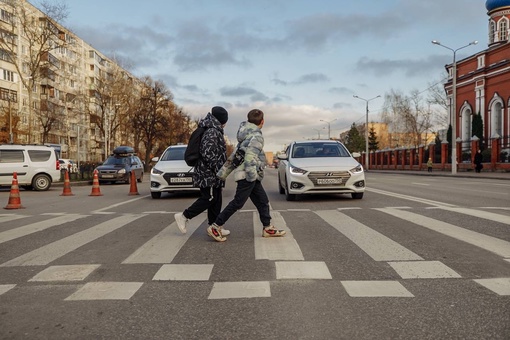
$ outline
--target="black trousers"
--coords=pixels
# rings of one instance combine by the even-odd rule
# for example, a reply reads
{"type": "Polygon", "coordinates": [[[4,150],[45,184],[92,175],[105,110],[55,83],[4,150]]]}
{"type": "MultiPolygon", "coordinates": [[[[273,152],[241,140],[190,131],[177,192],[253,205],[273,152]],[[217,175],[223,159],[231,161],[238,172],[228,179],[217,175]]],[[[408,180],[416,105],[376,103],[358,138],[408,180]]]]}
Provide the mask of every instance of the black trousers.
{"type": "Polygon", "coordinates": [[[223,226],[236,211],[241,209],[249,198],[251,199],[258,211],[260,220],[263,226],[266,227],[270,225],[271,217],[270,215],[269,202],[267,195],[260,181],[249,182],[246,180],[237,181],[237,186],[235,196],[233,200],[229,202],[229,203],[218,216],[215,223],[220,226],[223,226]]]}
{"type": "Polygon", "coordinates": [[[209,225],[214,223],[221,210],[222,204],[222,188],[220,187],[217,188],[213,187],[208,187],[206,188],[200,188],[201,196],[189,207],[183,212],[184,217],[191,219],[197,216],[206,210],[207,210],[208,220],[209,225]]]}

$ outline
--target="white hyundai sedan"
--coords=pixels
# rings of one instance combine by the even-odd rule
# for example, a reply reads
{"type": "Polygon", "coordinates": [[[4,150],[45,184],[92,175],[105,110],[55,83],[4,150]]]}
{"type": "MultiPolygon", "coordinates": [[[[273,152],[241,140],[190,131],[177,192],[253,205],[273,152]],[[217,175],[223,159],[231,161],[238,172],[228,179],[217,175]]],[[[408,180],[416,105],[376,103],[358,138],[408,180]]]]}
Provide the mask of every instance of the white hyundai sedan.
{"type": "Polygon", "coordinates": [[[201,190],[193,185],[193,167],[188,166],[184,159],[184,155],[187,145],[174,145],[168,147],[163,153],[161,157],[154,157],[151,161],[157,162],[151,170],[150,179],[150,189],[152,198],[156,199],[160,198],[163,192],[190,191],[196,191],[201,190]]]}
{"type": "Polygon", "coordinates": [[[287,201],[295,201],[298,195],[307,194],[351,194],[353,199],[362,199],[365,189],[365,176],[363,166],[353,157],[359,157],[358,152],[351,155],[347,149],[342,143],[332,140],[308,140],[291,142],[285,153],[278,155],[279,162],[278,173],[278,185],[280,194],[285,194],[287,201]]]}

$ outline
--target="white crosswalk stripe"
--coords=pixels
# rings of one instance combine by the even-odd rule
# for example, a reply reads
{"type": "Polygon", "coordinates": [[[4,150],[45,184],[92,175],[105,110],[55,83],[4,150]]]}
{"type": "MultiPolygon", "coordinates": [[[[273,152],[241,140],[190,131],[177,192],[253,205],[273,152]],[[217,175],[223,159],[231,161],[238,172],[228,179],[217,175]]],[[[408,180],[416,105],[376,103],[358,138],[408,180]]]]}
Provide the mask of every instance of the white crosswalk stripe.
{"type": "MultiPolygon", "coordinates": [[[[358,208],[322,210],[294,209],[285,213],[309,214],[322,219],[321,228],[328,225],[370,257],[375,263],[384,262],[385,268],[391,268],[400,280],[341,280],[342,286],[350,297],[414,297],[413,292],[404,287],[401,282],[412,279],[463,279],[457,271],[436,260],[417,253],[378,231],[377,224],[368,225],[350,217],[360,213],[358,208]]],[[[99,239],[138,220],[144,223],[150,219],[148,214],[103,215],[97,224],[11,259],[4,258],[1,267],[45,266],[28,281],[42,285],[61,281],[84,282],[67,300],[129,299],[145,284],[138,278],[126,283],[125,277],[118,282],[88,282],[93,275],[103,264],[97,263],[50,265],[55,261],[85,245],[92,245],[99,239]]],[[[188,232],[183,236],[173,222],[160,229],[141,242],[127,252],[118,265],[161,265],[149,281],[214,281],[215,263],[175,263],[176,257],[192,238],[205,236],[196,233],[206,220],[206,214],[202,214],[188,222],[188,232]]],[[[306,257],[293,233],[293,226],[288,226],[282,211],[271,211],[273,225],[288,232],[284,238],[261,238],[262,228],[257,212],[245,210],[238,214],[251,215],[250,222],[253,227],[254,261],[273,261],[273,280],[281,282],[296,280],[336,280],[327,265],[336,259],[319,260],[306,257]]],[[[510,262],[510,242],[429,217],[422,212],[413,212],[410,207],[373,208],[393,219],[398,226],[404,221],[423,227],[436,234],[453,238],[490,252],[510,262]]],[[[227,282],[215,282],[208,299],[221,299],[255,297],[264,298],[271,297],[271,282],[267,277],[261,281],[243,280],[227,282]]],[[[45,215],[43,220],[0,232],[0,243],[11,242],[21,242],[24,237],[53,228],[61,228],[89,215],[65,214],[57,217],[45,215]]],[[[435,209],[443,209],[462,215],[471,216],[506,225],[510,224],[507,216],[481,210],[437,205],[435,209]]],[[[510,278],[478,278],[473,281],[499,295],[509,295],[510,278]]],[[[23,282],[5,282],[0,287],[0,295],[9,294],[22,288],[23,282]]],[[[19,221],[29,215],[0,215],[0,221],[19,221]]],[[[202,252],[213,248],[204,246],[198,250],[202,252]]]]}

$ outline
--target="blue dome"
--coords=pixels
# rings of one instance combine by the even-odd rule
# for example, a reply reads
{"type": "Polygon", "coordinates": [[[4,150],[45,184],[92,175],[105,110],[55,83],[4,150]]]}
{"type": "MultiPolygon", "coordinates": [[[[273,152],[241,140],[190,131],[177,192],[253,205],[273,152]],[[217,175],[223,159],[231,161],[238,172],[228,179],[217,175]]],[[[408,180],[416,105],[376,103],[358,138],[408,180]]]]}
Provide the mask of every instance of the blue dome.
{"type": "Polygon", "coordinates": [[[487,0],[485,5],[487,10],[490,12],[491,11],[498,8],[505,7],[510,7],[510,0],[487,0]]]}

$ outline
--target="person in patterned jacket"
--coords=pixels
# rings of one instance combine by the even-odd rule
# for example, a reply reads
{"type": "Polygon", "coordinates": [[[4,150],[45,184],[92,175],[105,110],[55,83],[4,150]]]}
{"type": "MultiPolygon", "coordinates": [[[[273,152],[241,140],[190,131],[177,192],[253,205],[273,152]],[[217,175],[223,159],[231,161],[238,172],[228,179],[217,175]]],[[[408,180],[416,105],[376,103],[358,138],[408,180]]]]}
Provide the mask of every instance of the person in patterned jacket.
{"type": "Polygon", "coordinates": [[[264,143],[264,139],[261,129],[264,124],[264,113],[258,109],[253,109],[247,114],[248,122],[242,122],[237,134],[238,143],[238,149],[244,151],[244,161],[236,167],[233,162],[235,152],[230,156],[228,161],[223,165],[218,173],[218,177],[224,181],[230,173],[234,172],[234,178],[237,184],[235,196],[233,200],[223,209],[214,222],[207,229],[208,234],[218,242],[222,242],[226,241],[226,235],[224,232],[223,226],[234,213],[242,208],[249,197],[258,210],[260,220],[263,226],[262,237],[273,237],[284,236],[287,231],[276,229],[271,223],[269,200],[261,182],[264,176],[264,169],[266,165],[266,160],[265,153],[263,149],[264,143]]]}
{"type": "MultiPolygon", "coordinates": [[[[174,215],[177,226],[182,233],[186,233],[187,221],[204,212],[207,208],[207,212],[209,225],[213,223],[216,219],[221,210],[222,204],[222,189],[226,182],[216,176],[217,173],[226,161],[227,157],[226,152],[226,144],[224,136],[224,127],[228,120],[228,112],[222,107],[216,106],[200,121],[198,126],[206,128],[201,140],[200,151],[200,157],[196,166],[193,178],[194,184],[200,188],[201,196],[189,207],[182,212],[174,215]]],[[[227,230],[222,230],[222,235],[227,235],[231,232],[227,230]]]]}

